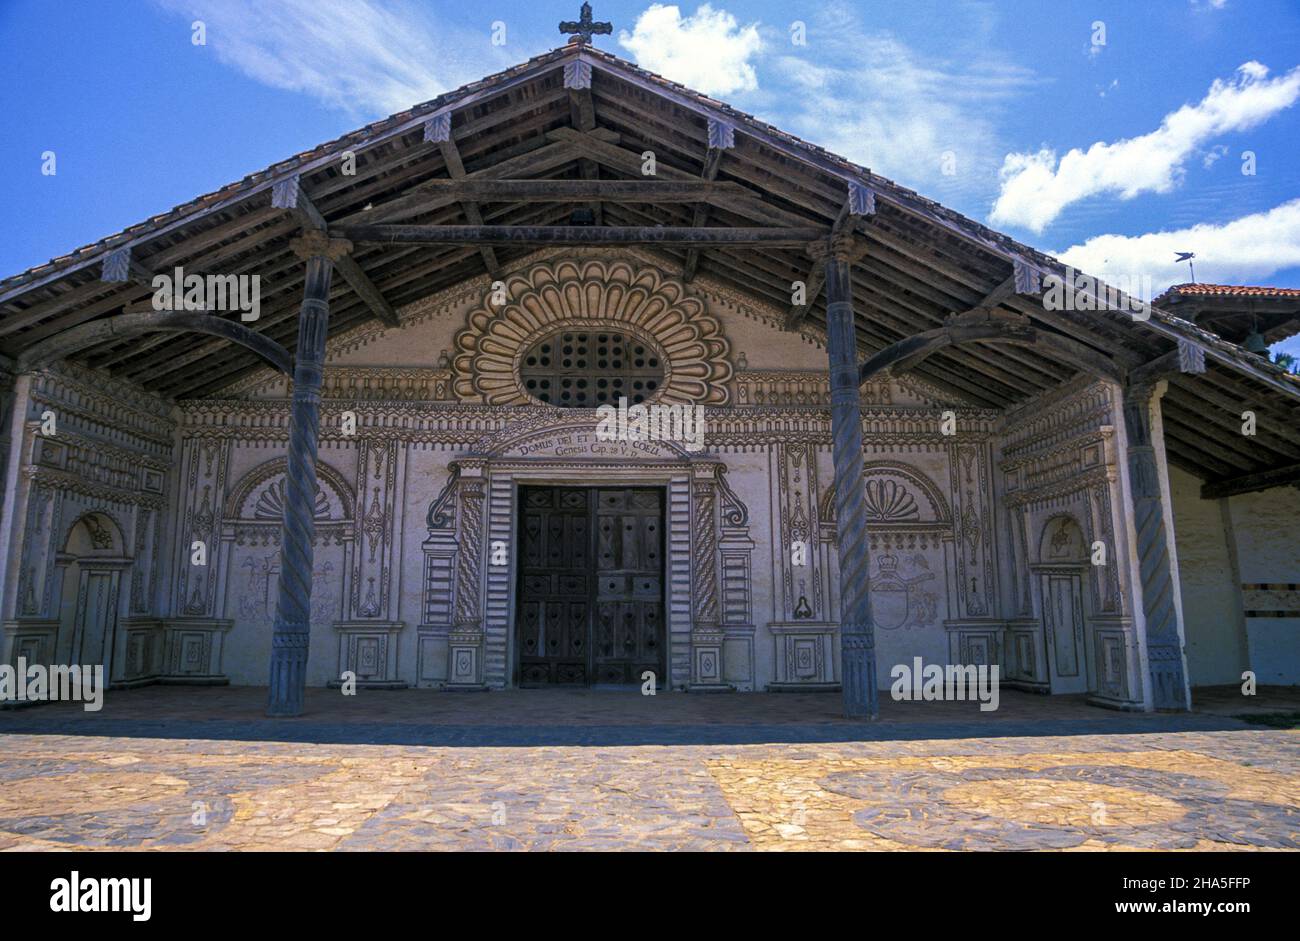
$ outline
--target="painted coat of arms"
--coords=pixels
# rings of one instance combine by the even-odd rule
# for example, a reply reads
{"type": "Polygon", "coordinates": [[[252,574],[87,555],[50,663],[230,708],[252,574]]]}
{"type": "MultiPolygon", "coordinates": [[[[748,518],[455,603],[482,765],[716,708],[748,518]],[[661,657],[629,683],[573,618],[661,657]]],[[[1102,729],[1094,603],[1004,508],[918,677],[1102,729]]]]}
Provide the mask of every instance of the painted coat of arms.
{"type": "Polygon", "coordinates": [[[937,593],[925,590],[927,584],[936,578],[924,556],[918,553],[907,558],[901,571],[897,556],[887,553],[879,557],[877,571],[870,580],[872,618],[876,627],[886,630],[908,629],[931,626],[935,623],[937,611],[937,593]]]}

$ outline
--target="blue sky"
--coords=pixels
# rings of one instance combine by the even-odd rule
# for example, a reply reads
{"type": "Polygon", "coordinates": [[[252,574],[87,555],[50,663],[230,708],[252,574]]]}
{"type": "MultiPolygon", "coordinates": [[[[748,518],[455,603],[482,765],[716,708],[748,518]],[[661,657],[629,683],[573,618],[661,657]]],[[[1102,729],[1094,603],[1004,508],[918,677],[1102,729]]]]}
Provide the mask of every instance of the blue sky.
{"type": "MultiPolygon", "coordinates": [[[[1150,278],[1154,292],[1188,277],[1173,251],[1195,251],[1197,280],[1300,287],[1300,3],[1295,0],[929,0],[842,3],[801,0],[723,0],[707,5],[596,0],[596,19],[612,20],[616,31],[596,45],[758,115],[1096,275],[1150,278]]],[[[577,16],[577,1],[520,4],[387,0],[0,0],[0,59],[8,73],[0,97],[5,129],[0,151],[0,277],[19,272],[380,117],[561,44],[557,22],[577,16]],[[195,20],[204,23],[206,45],[193,44],[195,20]],[[55,175],[41,173],[47,151],[55,153],[55,175]],[[504,24],[504,44],[492,45],[494,23],[504,24]]]]}

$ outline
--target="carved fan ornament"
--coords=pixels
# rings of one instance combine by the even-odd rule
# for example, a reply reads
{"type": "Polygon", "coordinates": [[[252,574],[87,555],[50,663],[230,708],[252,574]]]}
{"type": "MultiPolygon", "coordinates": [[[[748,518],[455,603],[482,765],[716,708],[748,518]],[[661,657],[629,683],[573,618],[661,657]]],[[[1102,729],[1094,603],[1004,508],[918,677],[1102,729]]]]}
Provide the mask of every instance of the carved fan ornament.
{"type": "Polygon", "coordinates": [[[892,479],[870,479],[866,486],[866,498],[865,502],[868,519],[874,521],[893,522],[919,520],[920,514],[915,499],[905,486],[892,479]]]}
{"type": "MultiPolygon", "coordinates": [[[[284,502],[285,480],[280,478],[267,487],[258,498],[253,511],[253,519],[260,521],[279,521],[284,519],[284,502]]],[[[317,521],[328,521],[330,513],[329,503],[318,482],[316,489],[313,516],[317,521]]]]}
{"type": "Polygon", "coordinates": [[[650,267],[636,267],[621,261],[583,260],[539,264],[504,279],[505,304],[493,305],[491,293],[468,317],[468,325],[456,335],[453,365],[455,392],[461,400],[494,405],[519,405],[534,401],[524,390],[519,373],[525,354],[543,338],[562,329],[617,330],[641,339],[664,353],[664,378],[655,401],[725,406],[732,369],[728,360],[729,344],[718,321],[706,311],[703,301],[688,295],[683,284],[650,267]]]}

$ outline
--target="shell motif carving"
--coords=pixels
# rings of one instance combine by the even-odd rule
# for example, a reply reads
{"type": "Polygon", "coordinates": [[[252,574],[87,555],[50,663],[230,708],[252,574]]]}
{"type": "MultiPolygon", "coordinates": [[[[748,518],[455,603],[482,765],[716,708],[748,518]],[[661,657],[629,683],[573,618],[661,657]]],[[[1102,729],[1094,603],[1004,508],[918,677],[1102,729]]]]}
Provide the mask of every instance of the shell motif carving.
{"type": "Polygon", "coordinates": [[[914,496],[903,486],[894,480],[886,478],[867,481],[865,504],[868,519],[880,522],[895,522],[917,520],[920,515],[914,496]]]}
{"type": "MultiPolygon", "coordinates": [[[[284,519],[285,479],[281,477],[265,489],[257,499],[253,512],[253,519],[260,521],[279,521],[284,519]]],[[[327,521],[330,517],[330,505],[318,482],[316,487],[313,514],[314,520],[327,521]]]]}
{"type": "Polygon", "coordinates": [[[664,352],[667,362],[658,402],[727,405],[732,368],[728,359],[729,344],[718,321],[708,313],[703,302],[688,295],[683,284],[650,267],[600,260],[541,263],[505,279],[505,304],[492,305],[489,297],[469,314],[467,326],[456,334],[453,367],[456,396],[465,401],[496,405],[526,404],[531,400],[522,389],[517,371],[525,353],[538,339],[560,328],[618,329],[650,339],[664,352]]]}

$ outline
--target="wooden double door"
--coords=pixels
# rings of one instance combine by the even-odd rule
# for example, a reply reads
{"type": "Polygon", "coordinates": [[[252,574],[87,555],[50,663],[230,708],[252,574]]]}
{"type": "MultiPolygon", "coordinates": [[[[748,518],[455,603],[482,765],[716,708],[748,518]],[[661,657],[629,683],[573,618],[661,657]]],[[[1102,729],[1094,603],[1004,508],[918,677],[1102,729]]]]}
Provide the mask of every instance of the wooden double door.
{"type": "Polygon", "coordinates": [[[657,684],[663,684],[666,645],[663,565],[664,491],[657,488],[588,488],[557,486],[527,486],[520,489],[519,571],[516,614],[517,660],[516,683],[522,686],[563,685],[641,685],[645,671],[653,671],[657,684]]]}

